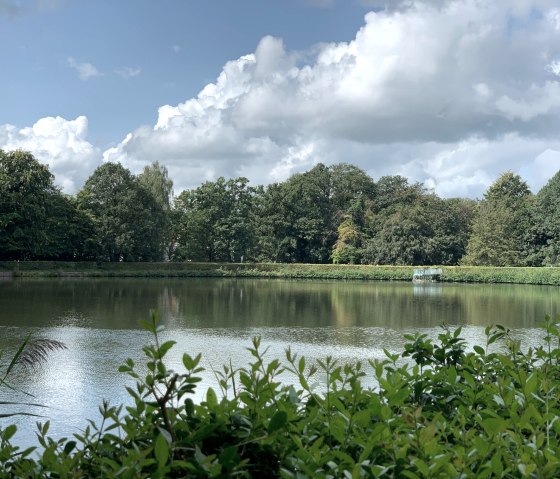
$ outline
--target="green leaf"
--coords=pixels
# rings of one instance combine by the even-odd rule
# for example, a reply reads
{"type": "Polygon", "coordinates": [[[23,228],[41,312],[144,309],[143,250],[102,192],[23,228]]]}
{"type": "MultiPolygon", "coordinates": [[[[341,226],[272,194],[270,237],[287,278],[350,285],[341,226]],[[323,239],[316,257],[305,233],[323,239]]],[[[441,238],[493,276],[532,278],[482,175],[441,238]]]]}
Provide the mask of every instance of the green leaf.
{"type": "Polygon", "coordinates": [[[176,341],[175,341],[169,340],[171,341],[167,341],[160,345],[159,350],[159,358],[163,358],[166,354],[176,343],[176,341]]]}
{"type": "Polygon", "coordinates": [[[14,424],[7,426],[4,430],[2,435],[4,440],[7,441],[9,441],[17,431],[17,428],[14,424]]]}
{"type": "Polygon", "coordinates": [[[274,415],[270,421],[268,428],[268,433],[271,434],[276,431],[282,428],[287,424],[287,420],[288,416],[285,411],[277,411],[274,415]]]}
{"type": "Polygon", "coordinates": [[[477,345],[475,345],[474,347],[473,345],[473,350],[478,354],[481,356],[485,356],[485,351],[481,346],[477,345]]]}
{"type": "Polygon", "coordinates": [[[160,467],[164,466],[167,462],[169,457],[169,453],[170,449],[169,444],[165,437],[161,434],[158,434],[155,442],[154,451],[155,456],[159,466],[160,467]]]}
{"type": "Polygon", "coordinates": [[[154,323],[150,321],[144,320],[139,320],[139,323],[142,328],[143,329],[151,333],[155,333],[156,332],[156,328],[154,323]]]}
{"type": "Polygon", "coordinates": [[[482,421],[482,425],[487,435],[490,436],[504,432],[508,427],[508,422],[503,419],[499,418],[487,418],[482,421]]]}
{"type": "Polygon", "coordinates": [[[69,455],[76,446],[76,441],[70,441],[66,443],[63,450],[64,454],[69,455]]]}
{"type": "Polygon", "coordinates": [[[209,409],[212,410],[216,408],[218,403],[217,396],[215,392],[212,388],[208,388],[206,396],[206,401],[209,409]]]}
{"type": "Polygon", "coordinates": [[[12,359],[7,369],[1,382],[3,383],[9,375],[13,368],[17,363],[22,354],[30,339],[30,335],[28,335],[23,341],[18,349],[18,350],[12,359]]]}
{"type": "Polygon", "coordinates": [[[239,458],[237,451],[237,446],[227,446],[220,454],[219,457],[219,461],[222,466],[228,470],[233,469],[238,462],[239,458]]]}

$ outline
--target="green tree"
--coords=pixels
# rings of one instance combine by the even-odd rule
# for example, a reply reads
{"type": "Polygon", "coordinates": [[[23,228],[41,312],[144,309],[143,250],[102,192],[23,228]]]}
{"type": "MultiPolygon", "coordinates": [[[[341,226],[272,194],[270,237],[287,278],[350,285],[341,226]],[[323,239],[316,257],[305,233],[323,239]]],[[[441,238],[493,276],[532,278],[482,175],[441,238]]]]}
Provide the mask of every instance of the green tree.
{"type": "Polygon", "coordinates": [[[20,260],[75,257],[81,239],[77,225],[77,215],[73,202],[67,197],[63,196],[54,185],[54,178],[46,166],[38,162],[31,153],[19,150],[10,152],[0,151],[0,258],[5,259],[16,259],[20,260]]]}
{"type": "Polygon", "coordinates": [[[560,265],[560,171],[555,174],[541,190],[537,193],[533,210],[534,217],[533,226],[533,237],[535,263],[549,266],[556,266],[560,265]]]}
{"type": "Polygon", "coordinates": [[[365,237],[364,233],[366,213],[366,201],[360,195],[348,209],[344,216],[344,219],[337,229],[337,239],[334,245],[332,255],[333,263],[337,264],[341,263],[346,264],[357,264],[362,262],[364,252],[363,245],[365,237]]]}
{"type": "Polygon", "coordinates": [[[370,226],[373,235],[366,243],[364,255],[365,261],[372,264],[412,265],[426,264],[430,263],[429,257],[430,253],[429,241],[432,233],[431,224],[431,218],[426,214],[427,210],[422,203],[417,202],[409,205],[400,204],[387,208],[376,214],[370,226]]]}
{"type": "Polygon", "coordinates": [[[425,187],[420,183],[409,184],[407,178],[398,175],[392,176],[384,176],[380,178],[376,184],[375,197],[375,212],[401,204],[410,205],[420,197],[427,194],[425,187]]]}
{"type": "Polygon", "coordinates": [[[177,248],[175,259],[180,260],[237,262],[253,258],[253,247],[255,240],[253,212],[254,190],[248,186],[248,180],[244,178],[226,180],[221,176],[216,182],[207,182],[195,189],[182,192],[176,200],[174,207],[174,234],[177,240],[177,248]]]}
{"type": "Polygon", "coordinates": [[[331,186],[331,191],[330,195],[335,213],[346,215],[349,209],[354,206],[359,198],[364,203],[375,198],[376,192],[376,185],[370,176],[361,169],[353,165],[345,163],[341,163],[329,167],[331,186]]]}
{"type": "Polygon", "coordinates": [[[436,195],[421,191],[419,186],[415,185],[413,194],[400,195],[386,202],[387,206],[372,216],[369,222],[370,238],[365,242],[364,262],[376,264],[415,265],[456,265],[464,254],[470,230],[475,202],[457,199],[443,200],[436,195]]]}
{"type": "Polygon", "coordinates": [[[84,260],[93,259],[91,240],[94,233],[93,224],[89,216],[78,208],[76,198],[63,194],[55,194],[50,199],[48,209],[49,213],[44,226],[49,235],[41,259],[78,260],[84,260]]]}
{"type": "Polygon", "coordinates": [[[161,226],[160,236],[162,241],[162,247],[166,259],[170,259],[173,254],[175,239],[172,234],[171,223],[171,205],[173,194],[173,182],[169,177],[167,168],[156,161],[149,166],[145,166],[142,173],[138,175],[138,179],[141,186],[145,188],[154,199],[159,207],[159,211],[158,215],[161,226]]]}
{"type": "Polygon", "coordinates": [[[457,265],[465,254],[467,246],[472,230],[472,224],[477,203],[473,200],[458,198],[453,198],[449,199],[439,199],[431,203],[428,214],[432,222],[433,232],[430,243],[431,251],[431,264],[448,265],[457,265]]]}
{"type": "Polygon", "coordinates": [[[281,196],[276,204],[271,207],[280,209],[284,218],[283,224],[284,228],[280,233],[282,249],[278,256],[279,261],[286,262],[315,263],[325,263],[330,262],[331,252],[336,238],[335,213],[331,199],[331,177],[329,169],[324,164],[318,164],[308,172],[292,175],[280,188],[281,196]]]}
{"type": "Polygon", "coordinates": [[[143,172],[137,176],[140,184],[149,191],[156,201],[160,206],[162,210],[166,211],[170,210],[173,193],[173,182],[169,177],[167,168],[156,161],[150,165],[144,167],[143,172]]]}
{"type": "Polygon", "coordinates": [[[522,266],[527,264],[527,258],[530,252],[531,209],[532,195],[526,183],[519,176],[507,171],[487,190],[482,201],[478,207],[473,220],[472,233],[467,246],[467,253],[462,259],[460,263],[470,265],[507,266],[522,266]]]}
{"type": "Polygon", "coordinates": [[[94,236],[88,240],[92,248],[91,254],[101,260],[114,261],[152,261],[161,260],[163,256],[163,236],[165,232],[165,218],[163,210],[156,199],[129,170],[116,163],[106,163],[96,169],[77,196],[78,208],[90,217],[95,229],[94,236]]]}

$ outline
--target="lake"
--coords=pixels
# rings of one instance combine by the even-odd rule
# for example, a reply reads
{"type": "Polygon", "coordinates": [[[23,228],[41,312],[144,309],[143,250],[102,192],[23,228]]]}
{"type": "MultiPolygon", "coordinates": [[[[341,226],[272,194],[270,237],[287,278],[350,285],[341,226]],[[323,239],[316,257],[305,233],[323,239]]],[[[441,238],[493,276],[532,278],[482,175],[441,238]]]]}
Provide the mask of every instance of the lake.
{"type": "MultiPolygon", "coordinates": [[[[68,349],[51,353],[48,362],[33,370],[19,370],[10,378],[13,385],[34,395],[32,401],[47,405],[47,409],[24,407],[15,409],[46,415],[51,421],[51,431],[54,436],[68,436],[84,427],[88,418],[98,419],[97,409],[103,398],[115,404],[129,401],[123,385],[131,383],[117,369],[127,357],[142,362],[141,347],[152,338],[139,328],[138,320],[148,318],[150,309],[158,310],[165,329],[164,337],[178,342],[170,357],[170,364],[179,370],[181,353],[203,354],[203,364],[207,369],[197,397],[209,386],[217,385],[212,370],[230,362],[237,367],[246,365],[251,358],[246,349],[255,335],[261,336],[270,358],[282,357],[287,346],[311,359],[331,355],[343,361],[365,360],[384,357],[383,348],[396,352],[402,350],[404,333],[420,331],[436,338],[444,324],[463,327],[463,335],[471,345],[484,342],[484,327],[489,324],[500,324],[509,328],[526,346],[538,344],[543,335],[536,325],[548,314],[555,316],[560,310],[558,286],[450,284],[445,283],[312,281],[252,279],[69,279],[5,280],[0,282],[0,347],[3,351],[4,367],[23,338],[30,334],[35,338],[48,338],[63,341],[68,349]]],[[[22,417],[9,421],[18,423],[18,441],[26,445],[33,441],[36,418],[22,417]]],[[[29,400],[24,394],[8,394],[4,388],[2,399],[29,400]]]]}

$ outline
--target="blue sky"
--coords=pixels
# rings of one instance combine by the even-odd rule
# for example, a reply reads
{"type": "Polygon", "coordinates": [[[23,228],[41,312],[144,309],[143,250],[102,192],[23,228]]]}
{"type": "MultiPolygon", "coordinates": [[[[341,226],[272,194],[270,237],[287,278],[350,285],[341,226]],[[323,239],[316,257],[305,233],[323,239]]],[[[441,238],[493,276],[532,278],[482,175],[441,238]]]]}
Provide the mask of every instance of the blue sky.
{"type": "Polygon", "coordinates": [[[206,84],[214,81],[226,62],[253,51],[262,37],[269,35],[282,37],[289,49],[303,50],[319,42],[350,40],[363,22],[363,17],[367,9],[358,2],[349,2],[345,7],[317,8],[317,4],[300,0],[224,0],[218,1],[196,0],[112,0],[43,2],[0,0],[0,55],[7,77],[2,74],[0,124],[11,123],[21,126],[33,124],[38,118],[49,116],[72,118],[85,114],[89,120],[90,139],[102,147],[119,141],[130,131],[140,125],[156,122],[158,106],[166,104],[176,104],[196,94],[206,84]],[[79,77],[79,67],[89,63],[98,73],[79,77]]]}
{"type": "Polygon", "coordinates": [[[73,194],[102,161],[119,161],[136,173],[156,159],[169,168],[176,192],[222,176],[247,176],[253,185],[278,181],[318,163],[354,162],[376,179],[385,174],[401,174],[429,186],[442,196],[480,196],[502,171],[511,170],[522,175],[536,192],[560,167],[560,11],[554,0],[515,0],[504,2],[477,0],[393,0],[386,5],[382,0],[158,0],[0,0],[0,149],[27,148],[50,167],[62,189],[73,194]]]}

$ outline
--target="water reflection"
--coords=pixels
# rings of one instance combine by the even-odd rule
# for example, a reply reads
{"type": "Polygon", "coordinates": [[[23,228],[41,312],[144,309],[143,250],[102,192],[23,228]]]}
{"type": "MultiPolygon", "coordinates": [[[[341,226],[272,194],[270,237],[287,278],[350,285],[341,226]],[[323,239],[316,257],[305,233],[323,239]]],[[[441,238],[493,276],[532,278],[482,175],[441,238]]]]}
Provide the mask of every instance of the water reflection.
{"type": "MultiPolygon", "coordinates": [[[[558,310],[558,288],[545,286],[433,284],[353,282],[318,282],[275,280],[194,279],[182,280],[96,280],[74,278],[59,280],[14,280],[0,282],[0,349],[12,354],[22,338],[28,334],[64,341],[69,350],[54,352],[49,362],[36,371],[19,372],[13,379],[15,385],[36,395],[36,401],[47,405],[54,435],[68,435],[85,426],[85,418],[96,418],[98,404],[106,397],[116,404],[128,401],[123,385],[127,379],[116,370],[128,356],[141,363],[141,346],[149,340],[149,335],[138,328],[138,319],[146,319],[149,309],[159,309],[168,337],[179,342],[171,357],[172,366],[181,369],[180,354],[185,351],[194,355],[202,352],[207,373],[198,392],[216,384],[210,368],[218,369],[231,359],[234,366],[245,366],[251,358],[247,350],[253,336],[261,335],[271,358],[282,357],[287,346],[311,359],[330,355],[344,361],[382,358],[384,347],[393,352],[402,350],[404,332],[422,331],[435,339],[440,332],[440,325],[463,326],[463,335],[471,345],[484,342],[484,325],[498,323],[510,328],[527,346],[537,344],[543,336],[534,326],[547,313],[555,315],[558,310]]],[[[32,441],[35,419],[20,418],[19,440],[24,443],[32,441]]]]}
{"type": "Polygon", "coordinates": [[[435,327],[443,323],[453,325],[498,323],[517,328],[535,327],[535,319],[542,319],[545,313],[555,314],[558,309],[557,287],[545,286],[389,283],[357,282],[321,282],[269,280],[197,279],[169,280],[123,279],[113,280],[66,279],[62,280],[14,280],[0,283],[0,303],[3,309],[0,324],[35,327],[48,326],[71,326],[113,329],[138,329],[138,319],[144,318],[150,309],[158,308],[165,324],[170,328],[309,327],[379,327],[401,329],[408,327],[435,327]]]}

